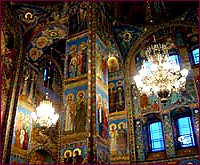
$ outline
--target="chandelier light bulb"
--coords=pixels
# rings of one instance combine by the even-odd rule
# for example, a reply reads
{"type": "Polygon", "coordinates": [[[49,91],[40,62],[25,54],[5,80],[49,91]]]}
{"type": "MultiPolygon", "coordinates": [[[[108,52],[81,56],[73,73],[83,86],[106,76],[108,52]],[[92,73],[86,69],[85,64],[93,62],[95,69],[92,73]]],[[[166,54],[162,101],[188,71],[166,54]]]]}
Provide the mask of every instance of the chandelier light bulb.
{"type": "Polygon", "coordinates": [[[175,72],[180,71],[180,66],[179,65],[175,65],[174,68],[174,70],[175,72]]]}
{"type": "Polygon", "coordinates": [[[35,112],[32,112],[31,115],[31,119],[32,117],[33,121],[36,121],[37,120],[37,116],[35,112]]]}
{"type": "Polygon", "coordinates": [[[153,88],[154,93],[156,93],[161,89],[159,87],[155,86],[153,88]]]}
{"type": "Polygon", "coordinates": [[[188,70],[187,69],[183,69],[182,71],[181,69],[181,74],[183,77],[187,77],[188,73],[188,70]]]}
{"type": "Polygon", "coordinates": [[[146,74],[145,69],[142,68],[139,72],[140,75],[142,76],[146,76],[146,74]]]}
{"type": "Polygon", "coordinates": [[[167,70],[171,69],[171,65],[167,62],[163,63],[163,67],[166,71],[167,70]]]}
{"type": "Polygon", "coordinates": [[[151,71],[157,71],[158,69],[158,65],[153,63],[152,65],[151,63],[150,69],[151,67],[151,71]]]}
{"type": "Polygon", "coordinates": [[[142,81],[142,79],[140,75],[136,75],[135,77],[134,75],[134,80],[137,82],[135,83],[140,82],[142,81]]]}

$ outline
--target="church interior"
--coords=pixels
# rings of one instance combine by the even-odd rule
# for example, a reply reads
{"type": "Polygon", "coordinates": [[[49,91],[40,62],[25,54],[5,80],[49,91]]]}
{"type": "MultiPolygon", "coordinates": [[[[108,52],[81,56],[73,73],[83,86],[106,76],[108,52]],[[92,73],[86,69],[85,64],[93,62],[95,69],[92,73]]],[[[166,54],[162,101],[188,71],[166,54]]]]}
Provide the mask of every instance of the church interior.
{"type": "Polygon", "coordinates": [[[199,86],[199,35],[198,31],[199,19],[199,1],[115,1],[106,2],[74,1],[37,1],[33,2],[21,1],[1,1],[1,8],[1,100],[1,163],[6,164],[157,164],[199,164],[199,100],[198,96],[199,86]]]}

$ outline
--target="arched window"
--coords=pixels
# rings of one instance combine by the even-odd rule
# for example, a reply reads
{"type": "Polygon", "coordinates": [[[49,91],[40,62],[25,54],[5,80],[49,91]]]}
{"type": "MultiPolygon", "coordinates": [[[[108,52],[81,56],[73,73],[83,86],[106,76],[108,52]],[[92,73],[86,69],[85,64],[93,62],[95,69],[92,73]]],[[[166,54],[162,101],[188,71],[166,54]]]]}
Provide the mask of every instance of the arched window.
{"type": "Polygon", "coordinates": [[[150,134],[149,138],[150,146],[150,151],[153,152],[161,151],[165,150],[164,139],[162,125],[163,124],[159,121],[151,123],[149,125],[149,136],[150,134]]]}
{"type": "Polygon", "coordinates": [[[176,122],[178,123],[176,123],[177,135],[178,146],[179,148],[190,147],[195,146],[195,143],[193,130],[191,120],[192,119],[188,116],[184,117],[182,117],[178,118],[176,122]]]}
{"type": "Polygon", "coordinates": [[[55,70],[54,67],[55,69],[55,65],[52,61],[48,60],[50,61],[47,61],[43,70],[43,74],[44,86],[50,89],[52,89],[52,85],[55,73],[54,74],[55,70]]]}
{"type": "Polygon", "coordinates": [[[199,34],[195,34],[191,35],[188,39],[187,37],[187,44],[186,44],[187,46],[189,59],[192,67],[198,67],[199,61],[199,34]]]}
{"type": "Polygon", "coordinates": [[[46,83],[47,77],[47,69],[45,68],[44,70],[43,79],[46,83]]]}
{"type": "Polygon", "coordinates": [[[195,132],[192,119],[192,114],[190,109],[186,107],[182,107],[184,108],[179,108],[172,111],[171,112],[172,125],[173,129],[173,133],[175,145],[175,149],[177,150],[190,147],[194,147],[197,145],[196,141],[195,132]]]}
{"type": "MultiPolygon", "coordinates": [[[[173,65],[171,66],[175,66],[178,65],[180,69],[180,62],[179,57],[180,59],[179,55],[176,51],[172,51],[169,53],[168,60],[167,62],[171,64],[173,65]]],[[[148,73],[146,74],[149,75],[151,74],[151,63],[149,62],[145,62],[144,65],[144,67],[148,73]]]]}

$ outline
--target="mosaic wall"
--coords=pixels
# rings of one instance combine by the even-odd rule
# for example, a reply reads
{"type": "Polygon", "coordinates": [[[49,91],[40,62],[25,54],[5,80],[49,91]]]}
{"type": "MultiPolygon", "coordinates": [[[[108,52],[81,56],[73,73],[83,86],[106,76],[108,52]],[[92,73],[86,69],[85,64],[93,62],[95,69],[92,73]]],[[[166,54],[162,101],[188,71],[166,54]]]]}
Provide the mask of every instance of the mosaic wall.
{"type": "Polygon", "coordinates": [[[25,158],[21,158],[18,156],[11,155],[10,160],[10,164],[28,164],[27,160],[25,158]]]}
{"type": "Polygon", "coordinates": [[[12,145],[20,149],[27,150],[29,149],[30,145],[30,140],[32,127],[31,112],[30,110],[24,108],[23,106],[19,105],[18,105],[17,109],[17,113],[15,121],[14,131],[12,145]]]}
{"type": "MultiPolygon", "coordinates": [[[[136,155],[136,159],[139,160],[144,160],[145,158],[144,152],[143,150],[144,146],[144,142],[148,143],[146,142],[148,141],[143,140],[142,136],[141,136],[143,132],[141,131],[144,131],[143,123],[142,123],[141,119],[139,119],[134,122],[135,138],[136,155]]],[[[147,134],[145,134],[144,133],[144,138],[146,139],[149,137],[145,136],[147,134]]],[[[147,148],[144,149],[147,150],[147,148]]]]}
{"type": "Polygon", "coordinates": [[[38,74],[36,70],[30,67],[26,64],[25,66],[24,64],[24,71],[21,81],[20,91],[19,94],[19,99],[22,101],[24,101],[30,104],[32,104],[36,103],[36,83],[38,79],[38,74]]]}
{"type": "Polygon", "coordinates": [[[69,144],[72,146],[66,147],[68,148],[62,147],[61,154],[63,156],[64,164],[82,164],[86,163],[87,159],[86,160],[87,154],[87,147],[85,146],[77,146],[74,144],[69,144]]]}
{"type": "MultiPolygon", "coordinates": [[[[136,160],[140,161],[149,160],[155,160],[166,156],[162,154],[163,153],[157,154],[149,154],[146,146],[148,146],[148,136],[147,134],[148,130],[142,126],[143,121],[145,121],[144,115],[152,114],[152,112],[156,112],[161,113],[159,118],[163,121],[163,126],[165,138],[166,155],[168,157],[172,157],[180,155],[183,156],[187,155],[186,152],[196,154],[196,150],[195,146],[191,151],[178,151],[175,149],[174,136],[173,132],[175,132],[174,128],[172,127],[171,118],[169,115],[170,111],[175,108],[181,108],[185,106],[188,107],[188,106],[192,107],[197,104],[198,100],[196,85],[194,78],[194,73],[192,69],[191,69],[187,78],[186,91],[181,92],[181,95],[177,93],[173,93],[168,99],[167,104],[161,104],[156,96],[152,96],[148,97],[145,95],[139,95],[136,87],[133,82],[131,89],[132,101],[133,112],[135,121],[134,123],[135,127],[134,126],[135,140],[136,160]],[[160,116],[162,113],[162,117],[160,116]]],[[[171,26],[155,31],[153,34],[158,38],[163,38],[166,34],[170,34],[167,40],[173,42],[179,49],[181,57],[180,61],[183,63],[183,67],[188,66],[184,64],[190,62],[191,58],[188,58],[189,54],[187,51],[187,37],[196,31],[194,27],[190,27],[171,26]],[[186,48],[186,52],[184,51],[186,48]]],[[[135,57],[132,56],[133,52],[131,54],[133,60],[135,60],[136,68],[136,73],[140,68],[142,63],[145,59],[144,55],[144,51],[142,49],[142,45],[148,44],[148,40],[151,36],[146,37],[143,41],[141,37],[142,44],[140,43],[141,48],[136,50],[135,51],[135,57]]],[[[195,114],[199,113],[197,112],[192,115],[192,120],[194,120],[194,125],[195,133],[199,134],[198,128],[196,128],[196,119],[195,114]]],[[[198,40],[195,37],[194,40],[198,40]]],[[[129,58],[126,59],[129,61],[129,58]]]]}
{"type": "Polygon", "coordinates": [[[8,101],[7,99],[10,94],[9,92],[12,82],[11,82],[13,75],[16,72],[13,72],[14,66],[17,60],[15,59],[17,58],[20,46],[18,45],[20,44],[19,39],[19,33],[17,33],[18,28],[19,28],[16,24],[15,18],[11,16],[12,14],[12,12],[8,6],[4,4],[2,4],[2,9],[1,11],[4,16],[2,19],[1,39],[1,64],[2,68],[1,73],[2,77],[2,85],[1,114],[1,124],[2,124],[4,116],[6,115],[6,118],[8,114],[5,114],[6,104],[6,102],[9,102],[10,98],[8,101]]]}
{"type": "Polygon", "coordinates": [[[104,6],[100,4],[98,4],[97,6],[96,4],[95,14],[96,18],[95,16],[97,34],[98,34],[102,41],[104,41],[106,43],[112,30],[111,31],[112,25],[109,19],[106,15],[106,12],[104,6]]]}
{"type": "Polygon", "coordinates": [[[111,113],[123,111],[125,110],[125,103],[124,86],[124,80],[120,79],[116,79],[116,80],[109,81],[109,85],[108,83],[109,89],[108,88],[109,96],[109,113],[111,113]]]}
{"type": "Polygon", "coordinates": [[[88,22],[89,9],[88,11],[89,3],[87,2],[77,2],[73,3],[73,1],[69,6],[69,33],[70,37],[72,35],[80,32],[87,29],[88,27],[88,23],[89,21],[88,22]]]}
{"type": "Polygon", "coordinates": [[[97,144],[97,164],[105,164],[110,163],[110,154],[108,149],[107,146],[104,146],[100,144],[97,144]]]}
{"type": "Polygon", "coordinates": [[[66,36],[66,31],[63,29],[59,27],[53,26],[49,26],[51,27],[48,27],[41,32],[38,32],[36,36],[33,36],[36,38],[33,38],[31,42],[28,46],[27,51],[29,52],[28,55],[29,58],[31,62],[37,62],[39,59],[44,53],[48,46],[50,46],[55,40],[60,39],[64,39],[66,36]]]}
{"type": "Polygon", "coordinates": [[[96,102],[97,100],[96,106],[97,108],[96,113],[96,117],[97,115],[96,120],[98,122],[96,122],[98,133],[101,137],[107,139],[108,137],[108,112],[109,114],[108,109],[108,96],[107,92],[103,90],[100,86],[97,85],[96,90],[96,97],[97,95],[96,102]]]}
{"type": "Polygon", "coordinates": [[[39,149],[30,153],[30,158],[28,164],[54,164],[55,162],[55,160],[53,160],[51,155],[45,150],[41,149],[39,149]]]}
{"type": "Polygon", "coordinates": [[[65,65],[65,78],[72,79],[76,77],[79,77],[87,73],[88,68],[87,67],[88,62],[87,51],[87,43],[88,39],[87,35],[83,35],[74,38],[67,41],[67,45],[66,47],[67,53],[65,65]]]}
{"type": "Polygon", "coordinates": [[[114,33],[117,39],[117,42],[119,46],[121,53],[124,58],[125,59],[130,48],[134,42],[135,41],[140,37],[142,36],[144,32],[139,28],[135,27],[131,27],[130,25],[116,25],[118,24],[114,25],[114,33]]]}
{"type": "Polygon", "coordinates": [[[71,88],[72,89],[67,89],[64,94],[65,108],[65,120],[63,120],[65,123],[64,131],[68,132],[69,133],[75,133],[84,132],[86,128],[87,119],[86,121],[87,115],[87,99],[88,97],[87,86],[79,86],[77,83],[77,87],[71,88]]]}
{"type": "Polygon", "coordinates": [[[100,79],[105,83],[107,84],[108,82],[108,72],[107,57],[108,56],[107,53],[105,45],[103,44],[102,43],[98,38],[96,41],[96,76],[100,79]]]}
{"type": "Polygon", "coordinates": [[[111,156],[116,157],[124,156],[128,154],[129,149],[128,148],[128,132],[127,123],[127,119],[119,119],[115,120],[109,121],[109,130],[110,148],[110,152],[111,156]]]}

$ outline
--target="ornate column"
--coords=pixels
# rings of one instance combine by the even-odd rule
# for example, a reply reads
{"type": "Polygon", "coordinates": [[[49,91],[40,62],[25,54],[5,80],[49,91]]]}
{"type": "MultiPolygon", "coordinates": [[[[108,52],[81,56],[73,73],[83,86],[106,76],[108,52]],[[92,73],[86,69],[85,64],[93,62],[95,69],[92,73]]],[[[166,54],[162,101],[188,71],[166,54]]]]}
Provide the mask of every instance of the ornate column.
{"type": "Polygon", "coordinates": [[[165,139],[166,153],[168,158],[170,157],[174,157],[175,155],[175,149],[174,140],[172,132],[173,132],[171,123],[170,119],[170,115],[168,114],[163,114],[163,124],[165,139]]]}
{"type": "MultiPolygon", "coordinates": [[[[13,74],[12,78],[10,82],[10,89],[8,93],[7,101],[5,111],[2,127],[1,131],[2,135],[1,142],[2,146],[1,151],[2,161],[0,162],[4,163],[9,164],[10,162],[11,147],[13,134],[14,124],[16,112],[18,97],[20,86],[20,79],[23,73],[22,72],[24,58],[26,53],[23,49],[23,42],[21,33],[20,28],[17,24],[17,18],[13,16],[14,17],[8,17],[12,15],[13,15],[13,8],[7,3],[3,3],[2,8],[3,12],[7,12],[3,14],[7,14],[9,14],[6,16],[4,15],[3,20],[3,25],[5,26],[9,26],[10,21],[11,22],[13,23],[11,27],[12,28],[13,28],[16,33],[13,33],[14,46],[13,45],[14,52],[13,56],[15,61],[13,61],[13,68],[15,68],[12,73],[13,74]],[[5,22],[9,20],[9,23],[5,22]]],[[[14,15],[17,16],[16,12],[14,15]]]]}
{"type": "Polygon", "coordinates": [[[193,120],[194,128],[196,136],[198,147],[199,145],[199,108],[196,108],[199,106],[197,105],[195,106],[193,106],[195,107],[191,109],[193,109],[192,114],[193,112],[193,120]]]}
{"type": "Polygon", "coordinates": [[[145,159],[144,150],[143,137],[144,135],[142,134],[146,131],[143,131],[143,126],[142,121],[143,120],[140,119],[136,120],[135,125],[135,144],[136,150],[135,148],[136,152],[135,150],[136,154],[136,160],[139,161],[144,161],[145,159]]]}
{"type": "Polygon", "coordinates": [[[97,154],[96,141],[97,141],[96,136],[96,66],[95,68],[96,61],[95,54],[96,56],[95,47],[96,40],[95,27],[95,8],[96,4],[94,3],[90,3],[89,6],[89,22],[88,41],[88,152],[88,162],[86,163],[95,163],[97,158],[96,152],[97,154]]]}

